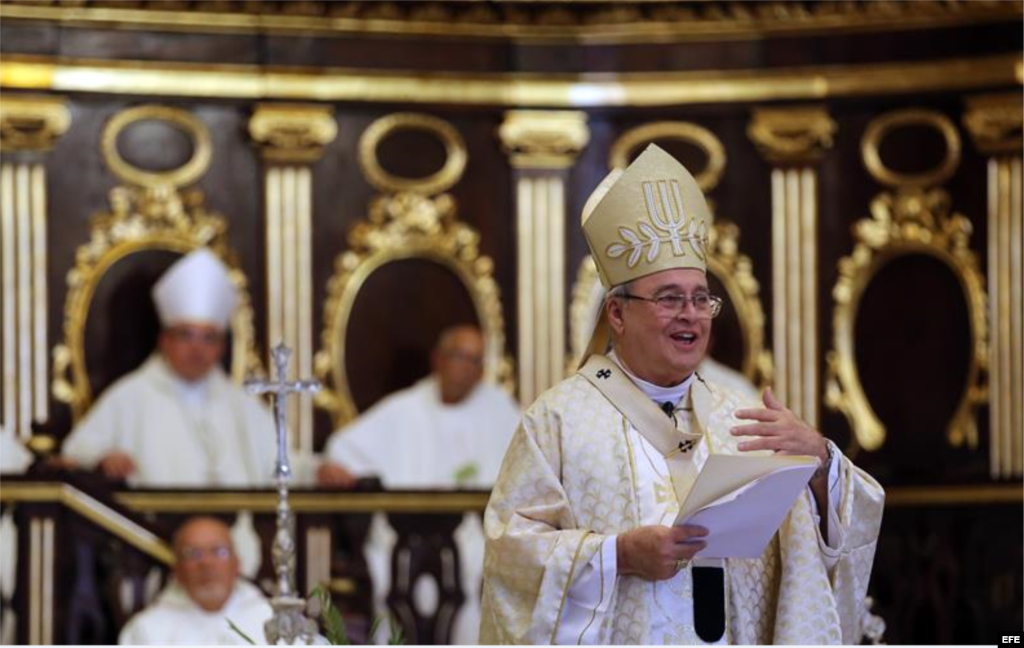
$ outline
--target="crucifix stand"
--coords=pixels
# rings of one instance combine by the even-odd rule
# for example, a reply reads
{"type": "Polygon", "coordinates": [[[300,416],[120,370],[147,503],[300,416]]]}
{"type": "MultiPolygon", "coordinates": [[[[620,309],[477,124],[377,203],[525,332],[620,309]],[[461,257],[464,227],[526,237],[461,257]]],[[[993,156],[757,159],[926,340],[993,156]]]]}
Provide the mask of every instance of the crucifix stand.
{"type": "Polygon", "coordinates": [[[277,525],[272,552],[276,581],[276,594],[271,600],[274,615],[266,623],[264,629],[267,641],[271,646],[278,643],[293,644],[300,638],[309,646],[317,634],[317,623],[305,616],[306,602],[295,590],[296,549],[292,531],[292,515],[288,501],[288,484],[291,478],[291,468],[289,464],[286,413],[286,397],[295,393],[316,393],[320,388],[320,382],[313,380],[286,381],[291,350],[280,342],[271,352],[276,372],[276,381],[247,380],[245,384],[246,391],[253,394],[269,394],[273,397],[278,449],[275,474],[278,493],[277,525]]]}

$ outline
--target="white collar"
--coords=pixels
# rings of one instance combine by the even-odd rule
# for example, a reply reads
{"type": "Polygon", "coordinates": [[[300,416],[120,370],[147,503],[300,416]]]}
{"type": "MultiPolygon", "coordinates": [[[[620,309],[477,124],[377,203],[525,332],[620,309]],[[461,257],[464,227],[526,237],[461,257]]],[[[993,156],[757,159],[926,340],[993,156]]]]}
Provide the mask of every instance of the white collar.
{"type": "Polygon", "coordinates": [[[644,394],[653,400],[659,407],[665,402],[670,402],[675,406],[685,397],[692,383],[695,374],[693,373],[676,386],[664,387],[651,383],[635,375],[615,353],[612,349],[606,356],[619,366],[644,394]]]}

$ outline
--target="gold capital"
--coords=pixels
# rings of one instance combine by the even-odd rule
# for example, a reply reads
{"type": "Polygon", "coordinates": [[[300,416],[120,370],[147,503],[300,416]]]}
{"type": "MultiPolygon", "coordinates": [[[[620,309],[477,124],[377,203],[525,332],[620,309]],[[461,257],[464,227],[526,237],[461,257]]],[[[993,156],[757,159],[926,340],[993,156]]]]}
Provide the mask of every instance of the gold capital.
{"type": "Polygon", "coordinates": [[[505,120],[497,132],[513,166],[520,168],[562,169],[571,166],[579,152],[587,145],[590,136],[586,113],[578,111],[513,110],[505,112],[505,120]]]}
{"type": "Polygon", "coordinates": [[[837,127],[823,106],[801,106],[799,107],[755,109],[748,130],[748,135],[758,147],[764,157],[771,162],[793,164],[810,163],[819,159],[825,150],[832,147],[834,135],[837,127]]]}
{"type": "Polygon", "coordinates": [[[6,94],[0,104],[0,150],[6,152],[29,151],[49,151],[59,137],[64,134],[72,121],[64,97],[20,94],[16,95],[6,94]]]}
{"type": "Polygon", "coordinates": [[[257,105],[249,124],[249,132],[254,142],[260,146],[264,159],[270,162],[308,164],[314,163],[322,156],[325,146],[332,142],[337,134],[337,125],[330,107],[312,104],[262,103],[257,105]]]}
{"type": "Polygon", "coordinates": [[[1024,139],[1022,135],[1022,123],[1024,123],[1024,110],[1019,93],[1001,93],[974,96],[966,99],[966,111],[963,122],[978,149],[985,154],[1020,154],[1024,139]]]}

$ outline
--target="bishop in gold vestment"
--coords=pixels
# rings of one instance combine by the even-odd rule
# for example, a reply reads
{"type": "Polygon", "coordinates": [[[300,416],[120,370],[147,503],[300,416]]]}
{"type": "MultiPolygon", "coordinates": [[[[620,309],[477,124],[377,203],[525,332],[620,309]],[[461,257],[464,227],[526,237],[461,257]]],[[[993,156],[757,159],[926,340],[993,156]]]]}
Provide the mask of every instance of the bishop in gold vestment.
{"type": "Polygon", "coordinates": [[[546,392],[529,408],[511,442],[485,516],[486,549],[481,632],[482,643],[634,643],[831,644],[860,642],[867,588],[885,499],[881,486],[767,393],[763,407],[701,377],[696,369],[705,351],[711,321],[722,302],[709,294],[704,274],[710,213],[690,173],[661,150],[651,146],[625,171],[609,175],[584,207],[584,230],[610,298],[591,345],[592,356],[578,373],[546,392]],[[778,452],[816,456],[823,461],[811,484],[797,500],[759,559],[700,559],[702,529],[671,526],[696,473],[711,453],[740,454],[746,452],[778,452]],[[694,630],[694,568],[703,564],[723,569],[725,627],[722,636],[705,639],[694,630]],[[685,459],[676,451],[663,452],[650,428],[665,424],[664,404],[675,421],[670,433],[695,442],[685,459]]]}

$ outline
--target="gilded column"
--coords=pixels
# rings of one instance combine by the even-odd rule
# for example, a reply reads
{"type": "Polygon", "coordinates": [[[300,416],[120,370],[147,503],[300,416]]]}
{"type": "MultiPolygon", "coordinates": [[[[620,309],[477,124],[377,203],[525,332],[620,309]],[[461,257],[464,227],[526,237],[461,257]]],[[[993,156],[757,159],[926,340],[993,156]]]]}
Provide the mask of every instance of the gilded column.
{"type": "Polygon", "coordinates": [[[23,439],[30,438],[32,422],[45,423],[49,417],[47,313],[46,182],[43,159],[70,125],[71,117],[64,98],[49,96],[23,95],[5,95],[0,106],[0,150],[4,154],[0,166],[0,323],[0,356],[2,364],[0,425],[23,439]]]}
{"type": "Polygon", "coordinates": [[[990,335],[989,354],[990,452],[990,470],[992,478],[1015,478],[1024,474],[1024,332],[1024,312],[1022,255],[1024,251],[1024,211],[1022,207],[1022,123],[1024,116],[1019,94],[981,95],[967,100],[964,123],[978,149],[988,157],[988,249],[987,253],[990,335]]]}
{"type": "Polygon", "coordinates": [[[817,303],[818,286],[817,233],[817,175],[814,167],[826,148],[831,148],[836,125],[823,107],[804,106],[755,110],[747,132],[772,167],[773,346],[776,363],[773,381],[777,396],[801,418],[816,428],[819,424],[820,384],[817,303]]]}
{"type": "MultiPolygon", "coordinates": [[[[264,161],[265,189],[267,312],[267,352],[282,341],[293,350],[295,378],[312,375],[314,328],[312,318],[313,293],[312,246],[312,185],[311,166],[321,158],[325,147],[335,139],[337,128],[332,109],[324,106],[299,104],[258,104],[249,123],[249,134],[261,150],[264,161]]],[[[311,398],[301,398],[297,407],[289,409],[289,427],[297,433],[292,438],[300,451],[313,451],[313,403],[311,398]]]]}
{"type": "Polygon", "coordinates": [[[516,197],[518,291],[518,356],[520,401],[528,405],[542,392],[563,378],[566,358],[565,233],[565,183],[568,170],[589,139],[586,114],[578,111],[550,111],[515,110],[506,112],[499,136],[513,168],[516,197]]]}

